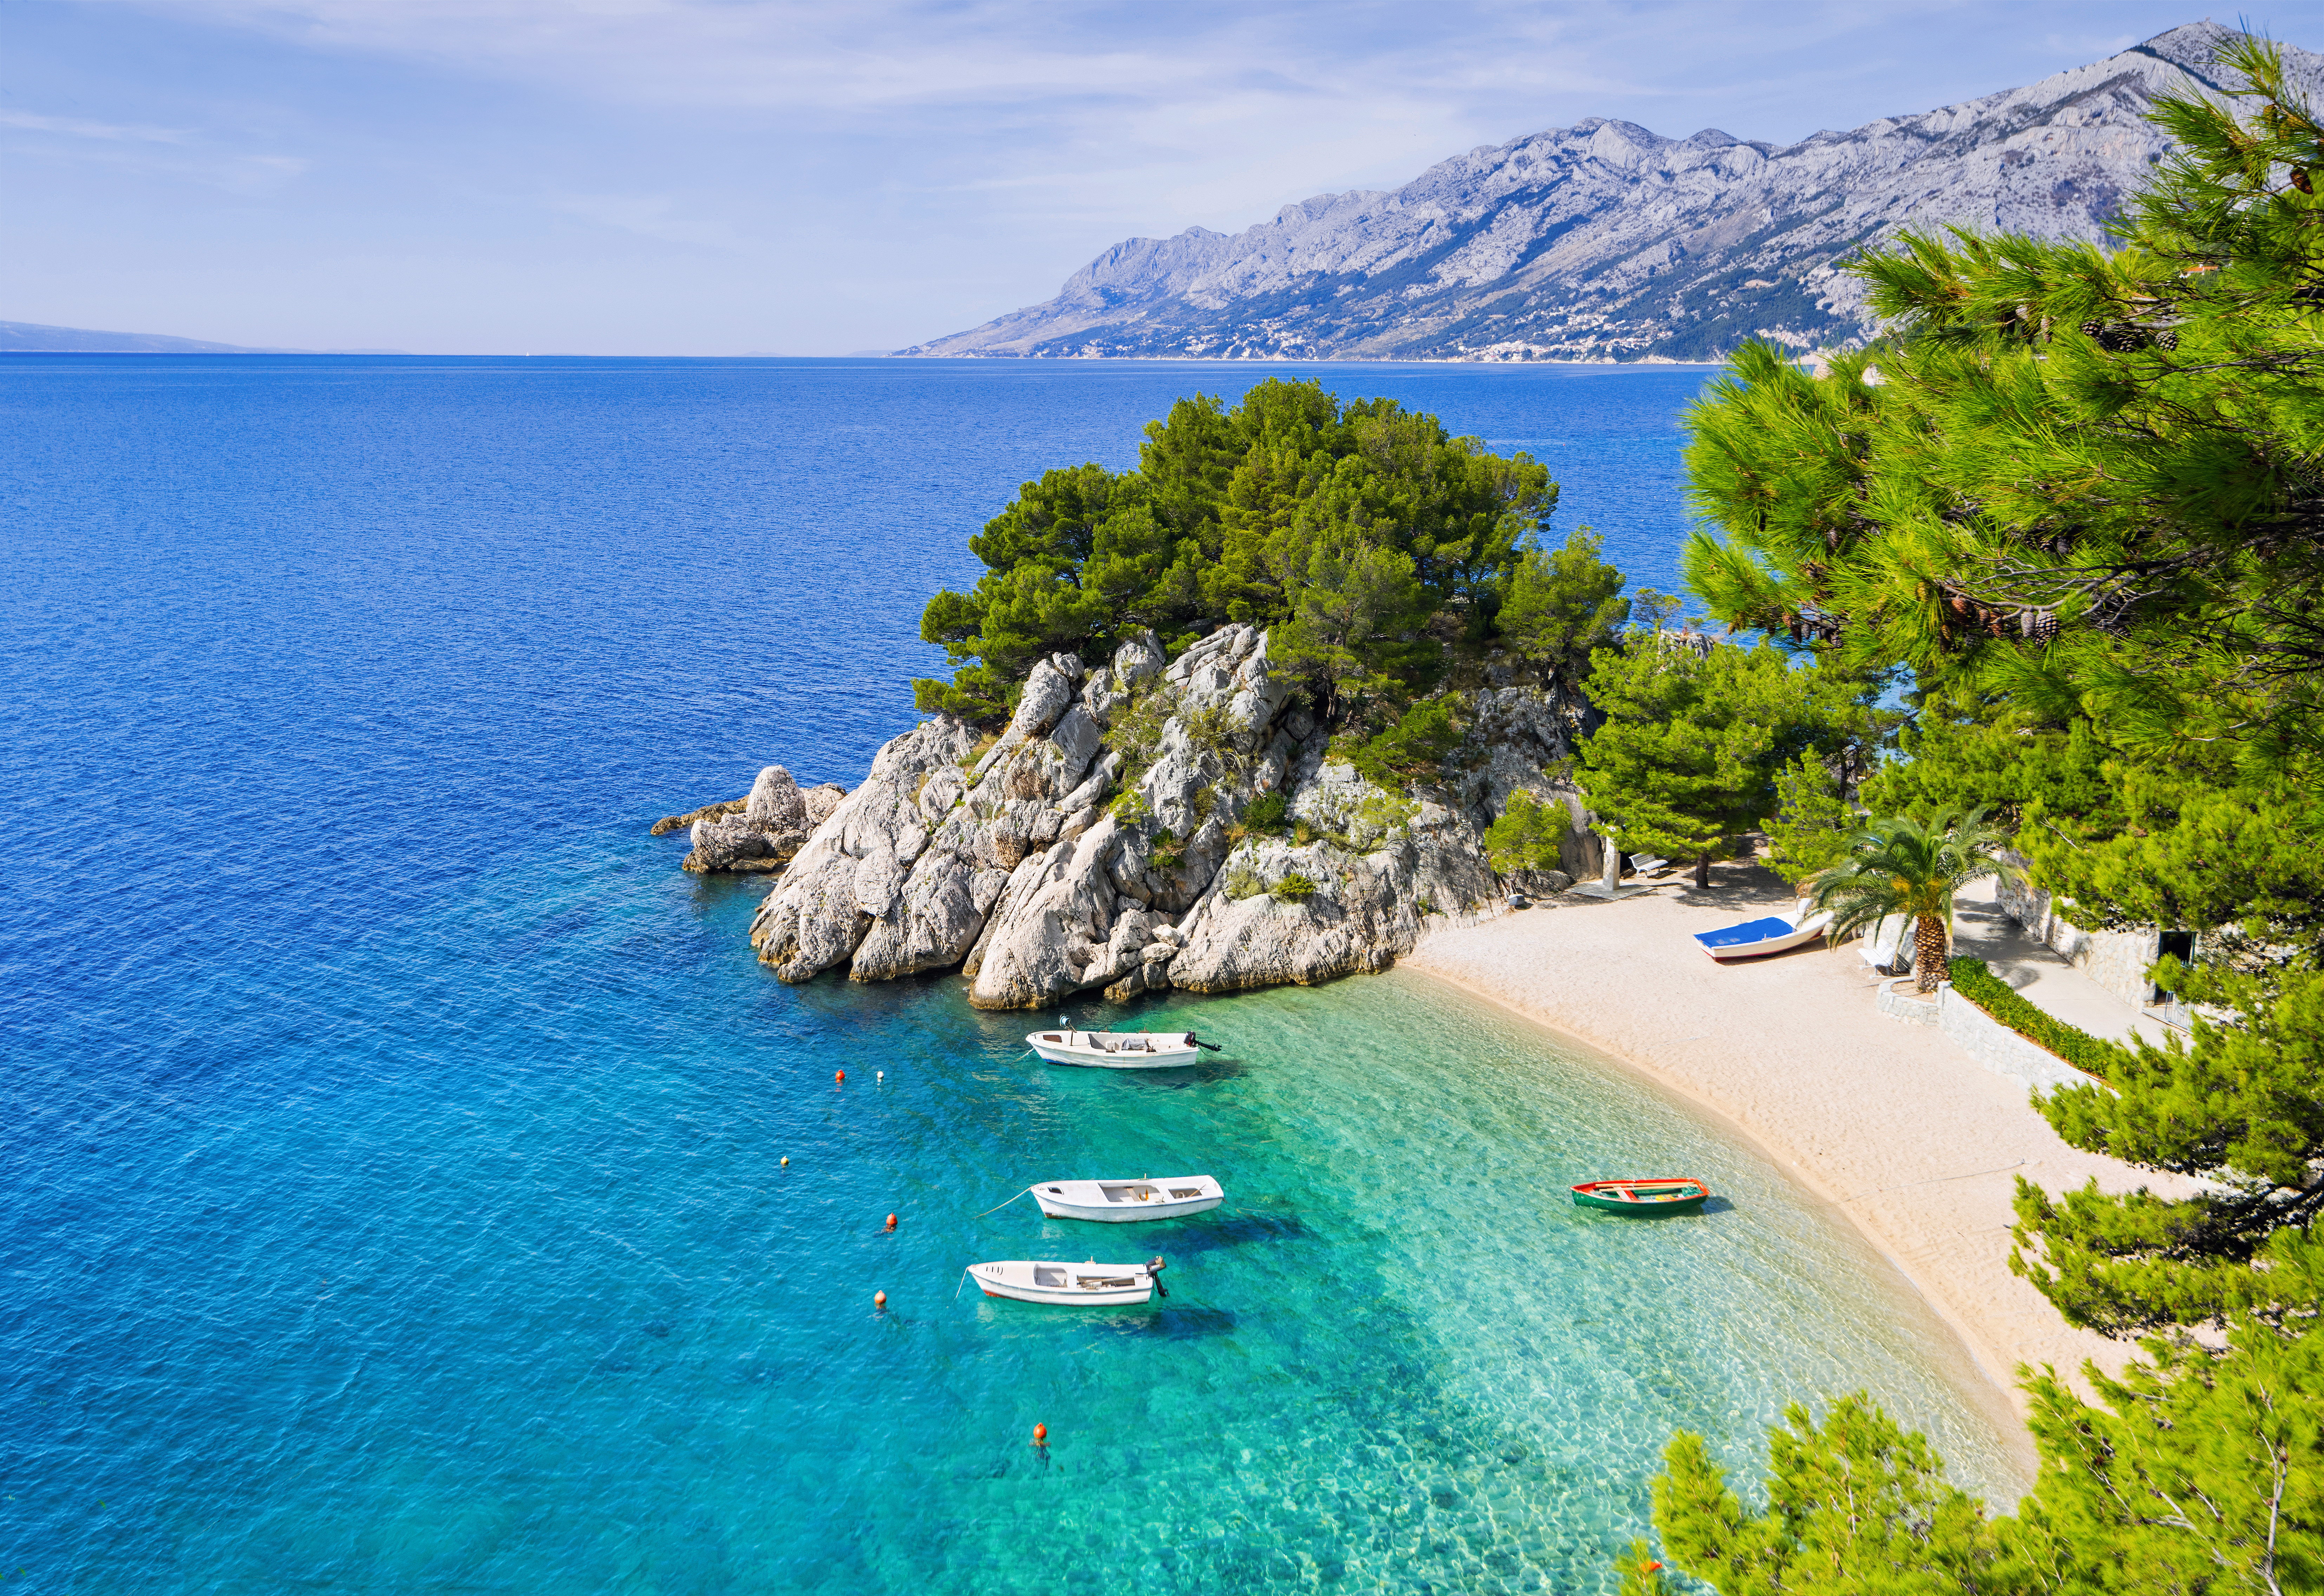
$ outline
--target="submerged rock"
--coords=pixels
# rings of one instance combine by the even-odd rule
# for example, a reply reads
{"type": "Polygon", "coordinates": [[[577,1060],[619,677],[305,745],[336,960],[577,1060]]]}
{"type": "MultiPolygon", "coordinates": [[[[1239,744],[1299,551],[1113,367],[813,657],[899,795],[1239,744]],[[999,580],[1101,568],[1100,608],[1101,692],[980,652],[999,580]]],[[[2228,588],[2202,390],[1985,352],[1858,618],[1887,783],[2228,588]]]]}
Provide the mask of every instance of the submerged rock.
{"type": "Polygon", "coordinates": [[[959,967],[979,1008],[1038,1010],[1093,989],[1118,1000],[1172,987],[1218,992],[1383,969],[1413,946],[1430,915],[1477,912],[1561,876],[1594,872],[1599,856],[1575,791],[1544,773],[1569,760],[1581,710],[1542,689],[1502,686],[1467,701],[1468,741],[1445,764],[1447,779],[1410,797],[1380,789],[1329,753],[1329,736],[1271,660],[1268,634],[1244,624],[1204,637],[1173,662],[1149,633],[1124,641],[1110,663],[1090,670],[1063,653],[1035,663],[1005,730],[995,738],[940,715],[889,742],[853,794],[821,788],[796,796],[779,766],[764,772],[742,813],[697,822],[696,845],[770,859],[795,814],[808,826],[752,924],[752,944],[784,981],[800,982],[844,965],[853,980],[875,981],[959,967]],[[1572,822],[1560,871],[1503,881],[1486,861],[1481,835],[1519,788],[1566,807],[1572,822]],[[1252,799],[1271,791],[1287,798],[1282,835],[1257,835],[1242,824],[1252,799]],[[751,855],[747,829],[771,851],[751,855]]]}

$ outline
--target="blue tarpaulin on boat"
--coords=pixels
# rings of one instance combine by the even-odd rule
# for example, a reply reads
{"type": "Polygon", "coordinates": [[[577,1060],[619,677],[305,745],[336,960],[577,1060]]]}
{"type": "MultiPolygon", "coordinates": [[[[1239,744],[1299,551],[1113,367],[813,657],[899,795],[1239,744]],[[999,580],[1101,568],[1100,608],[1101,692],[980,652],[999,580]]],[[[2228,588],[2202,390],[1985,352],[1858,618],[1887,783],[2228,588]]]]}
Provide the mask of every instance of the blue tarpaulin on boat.
{"type": "Polygon", "coordinates": [[[1771,917],[1737,926],[1696,935],[1696,940],[1707,947],[1725,947],[1769,940],[1789,934],[1796,928],[1790,920],[1777,917],[1771,917]]]}

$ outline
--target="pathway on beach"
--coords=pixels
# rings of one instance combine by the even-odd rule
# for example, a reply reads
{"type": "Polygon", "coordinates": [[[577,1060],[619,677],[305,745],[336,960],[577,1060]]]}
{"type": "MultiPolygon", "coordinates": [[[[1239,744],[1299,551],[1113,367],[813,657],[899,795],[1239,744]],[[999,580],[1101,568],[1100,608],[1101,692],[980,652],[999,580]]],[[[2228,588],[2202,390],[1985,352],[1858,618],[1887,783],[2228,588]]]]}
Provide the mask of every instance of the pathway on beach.
{"type": "Polygon", "coordinates": [[[1874,1007],[1875,977],[1852,945],[1809,949],[1730,967],[1702,956],[1691,934],[1789,906],[1790,891],[1764,870],[1734,864],[1716,869],[1708,892],[1685,884],[1610,903],[1575,899],[1429,936],[1404,963],[1594,1045],[1736,1122],[1808,1185],[1839,1205],[1908,1274],[2022,1412],[2014,1370],[2024,1364],[2076,1375],[2086,1358],[2116,1370],[2136,1349],[2069,1327],[2033,1287],[2008,1270],[2014,1178],[2022,1175],[2055,1193],[2095,1177],[2108,1191],[2144,1185],[2176,1196],[2187,1185],[2070,1148],[2031,1106],[2023,1085],[1983,1068],[1938,1030],[1883,1017],[1874,1007]]]}

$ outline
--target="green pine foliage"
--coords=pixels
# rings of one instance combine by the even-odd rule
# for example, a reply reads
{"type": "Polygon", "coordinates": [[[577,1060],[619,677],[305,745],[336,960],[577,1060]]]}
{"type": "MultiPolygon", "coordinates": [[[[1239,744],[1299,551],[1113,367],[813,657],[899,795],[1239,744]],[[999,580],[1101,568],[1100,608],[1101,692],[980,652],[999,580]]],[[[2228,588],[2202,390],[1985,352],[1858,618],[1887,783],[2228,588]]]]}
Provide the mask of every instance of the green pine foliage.
{"type": "Polygon", "coordinates": [[[1053,470],[1031,484],[970,543],[987,572],[970,593],[939,592],[923,614],[923,637],[945,648],[956,669],[952,680],[915,683],[918,707],[987,721],[1003,715],[1035,660],[1062,650],[1098,664],[1122,637],[1146,627],[1180,645],[1230,622],[1255,622],[1277,629],[1277,653],[1303,675],[1334,726],[1389,718],[1443,670],[1446,649],[1487,639],[1533,533],[1555,506],[1557,489],[1542,466],[1522,454],[1503,457],[1385,398],[1342,403],[1316,384],[1268,380],[1230,410],[1208,396],[1182,400],[1147,429],[1138,469],[1115,474],[1095,465],[1053,470]]]}
{"type": "Polygon", "coordinates": [[[1696,861],[1698,885],[1707,885],[1710,863],[1748,849],[1750,835],[1778,810],[1778,774],[1803,752],[1829,750],[1861,738],[1872,724],[1862,682],[1816,669],[1794,669],[1790,657],[1770,645],[1748,650],[1674,633],[1637,631],[1624,650],[1600,650],[1584,688],[1605,721],[1582,747],[1576,781],[1625,852],[1648,851],[1696,861]]]}
{"type": "MultiPolygon", "coordinates": [[[[1665,1473],[1653,1484],[1654,1522],[1671,1564],[1725,1596],[1849,1596],[1871,1591],[1904,1596],[1950,1596],[1961,1592],[2024,1592],[2039,1588],[2014,1561],[1980,1503],[1943,1479],[1941,1463],[1922,1435],[1906,1432],[1860,1392],[1835,1402],[1821,1425],[1798,1403],[1787,1407],[1783,1425],[1771,1427],[1767,1507],[1754,1512],[1732,1490],[1701,1436],[1681,1432],[1665,1452],[1665,1473]]],[[[1621,1564],[1626,1596],[1678,1596],[1664,1570],[1637,1545],[1621,1564]]]]}
{"type": "Polygon", "coordinates": [[[2315,751],[2324,637],[2313,604],[2324,581],[2316,480],[2319,416],[2316,284],[2324,269],[2324,201],[2292,179],[2317,161],[2324,129],[2282,85],[2282,60],[2269,46],[2247,41],[2222,63],[2250,80],[2252,105],[2164,99],[2157,113],[2181,149],[2133,208],[2121,248],[1968,234],[1915,235],[1861,264],[1876,308],[1904,334],[1812,378],[1776,346],[1748,347],[1695,411],[1689,464],[1697,504],[1727,535],[1694,539],[1685,555],[1689,582],[1720,616],[1825,645],[1862,664],[1970,675],[2052,715],[2080,708],[2125,747],[2169,750],[2207,734],[2315,751]]]}
{"type": "MultiPolygon", "coordinates": [[[[2043,1579],[2042,1588],[2092,1596],[2245,1592],[2270,1596],[2324,1591],[2324,1336],[2253,1320],[2236,1325],[2222,1355],[2181,1338],[2155,1338],[2145,1344],[2152,1362],[2135,1364],[2117,1380],[2086,1364],[2083,1375],[2102,1405],[2086,1405],[2048,1370],[2026,1382],[2034,1403],[2030,1425],[2043,1464],[2036,1489],[2002,1528],[2020,1563],[2043,1579]]],[[[2281,1296],[2312,1306],[2324,1289],[2315,1241],[2285,1237],[2269,1260],[2281,1296]]]]}
{"type": "Polygon", "coordinates": [[[1794,887],[1801,887],[1841,860],[1857,828],[1857,814],[1825,758],[1808,751],[1775,772],[1775,809],[1764,826],[1770,844],[1768,864],[1794,887]]]}
{"type": "MultiPolygon", "coordinates": [[[[1733,1596],[1775,1563],[1793,1591],[2017,1591],[2114,1596],[2324,1591],[2324,122],[2286,86],[2274,47],[2241,38],[2221,51],[2222,96],[2161,100],[2155,115],[2177,150],[2128,208],[2116,250],[1967,234],[1915,237],[1860,266],[1897,337],[1810,377],[1777,349],[1748,351],[1695,413],[1690,462],[1697,503],[1725,532],[1689,547],[1688,579],[1720,620],[1784,636],[1846,669],[1912,669],[1914,714],[1897,761],[1864,782],[1862,798],[1881,810],[1992,805],[2061,916],[2087,928],[2200,931],[2196,962],[2162,959],[2154,981],[2196,1007],[2192,1038],[2089,1055],[2108,1084],[2051,1093],[2040,1106],[2068,1142],[2204,1183],[2195,1198],[2018,1187],[2015,1262],[2071,1323],[2143,1341],[2148,1360],[2116,1380],[2085,1365],[2089,1406],[2045,1370],[2027,1375],[2041,1474],[2015,1516],[1967,1528],[1929,1458],[1850,1410],[1839,1434],[1802,1430],[1775,1449],[1767,1511],[1744,1508],[1692,1452],[1674,1445],[1655,1520],[1675,1567],[1733,1596]],[[1819,1481],[1858,1481],[1848,1524],[1818,1515],[1819,1481]]],[[[1961,961],[1956,985],[2079,1064],[2083,1047],[2010,1007],[2015,995],[1961,961]]],[[[1635,1596],[1666,1588],[1643,1546],[1621,1565],[1635,1596]]]]}
{"type": "Polygon", "coordinates": [[[1526,546],[1510,575],[1507,597],[1498,615],[1498,628],[1508,647],[1548,680],[1575,688],[1588,673],[1592,651],[1616,643],[1631,614],[1631,602],[1619,595],[1624,581],[1618,570],[1601,560],[1602,540],[1586,525],[1576,530],[1558,550],[1526,546]]]}
{"type": "MultiPolygon", "coordinates": [[[[1921,1435],[1905,1432],[1860,1392],[1832,1404],[1821,1425],[1795,1404],[1772,1431],[1765,1508],[1746,1507],[1695,1435],[1674,1436],[1654,1489],[1654,1523],[1664,1547],[1659,1560],[1644,1542],[1617,1561],[1625,1596],[1676,1596],[1676,1572],[1729,1596],[1860,1596],[1867,1591],[1959,1596],[2290,1596],[2324,1589],[2324,1337],[2252,1323],[2238,1327],[2221,1353],[2183,1340],[2157,1339],[2119,1380],[2085,1364],[2084,1377],[2100,1401],[2088,1405],[2048,1370],[2027,1379],[2041,1472],[2014,1516],[1996,1518],[1944,1478],[1941,1462],[1921,1435]]],[[[2317,1243],[2279,1263],[2298,1283],[2290,1295],[2312,1302],[2319,1290],[2317,1243]]]]}
{"type": "Polygon", "coordinates": [[[2052,720],[2003,691],[1978,691],[1963,681],[1939,677],[1913,692],[1914,708],[1895,738],[1903,758],[1887,762],[1866,779],[1860,793],[1865,805],[1881,813],[1897,813],[1936,807],[1988,807],[2015,830],[2043,814],[2072,816],[2078,835],[2109,835],[2125,823],[2107,761],[2116,756],[2098,736],[2089,716],[2075,712],[2052,720]]]}
{"type": "Polygon", "coordinates": [[[1561,844],[1569,829],[1570,818],[1563,803],[1542,803],[1532,792],[1521,788],[1511,790],[1503,812],[1484,833],[1489,862],[1496,871],[1505,874],[1557,869],[1562,854],[1561,844]]]}
{"type": "Polygon", "coordinates": [[[2093,931],[2144,927],[2203,933],[2201,962],[2160,965],[2153,978],[2202,1014],[2187,1047],[2142,1047],[2107,1077],[2115,1091],[2053,1093],[2043,1110],[2076,1145],[2215,1183],[2207,1196],[2172,1204],[2147,1195],[2020,1197],[2019,1251],[2034,1278],[2072,1320],[2123,1334],[2221,1312],[2237,1272],[2277,1229],[2310,1226],[2324,1205],[2324,1081],[2314,1038],[2324,1001],[2324,205],[2310,171],[2324,166],[2324,123],[2283,85],[2281,56],[2265,42],[2242,40],[2222,56],[2236,97],[2163,100],[2155,114],[2180,150],[2129,209],[2119,250],[1965,234],[1915,237],[1860,268],[1902,336],[1811,378],[1774,348],[1748,352],[1697,411],[1689,457],[1697,502],[1726,531],[1689,547],[1689,578],[1721,620],[1786,634],[1861,670],[1911,667],[1920,686],[1902,761],[1866,784],[1873,805],[1995,804],[2061,917],[2093,931]]]}

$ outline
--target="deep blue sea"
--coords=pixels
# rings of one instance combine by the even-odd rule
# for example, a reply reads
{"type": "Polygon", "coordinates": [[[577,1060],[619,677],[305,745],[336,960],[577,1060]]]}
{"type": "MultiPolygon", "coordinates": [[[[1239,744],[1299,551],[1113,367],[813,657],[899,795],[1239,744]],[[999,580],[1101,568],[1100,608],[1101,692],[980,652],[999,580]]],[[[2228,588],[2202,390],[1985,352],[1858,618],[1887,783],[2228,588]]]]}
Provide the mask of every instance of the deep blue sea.
{"type": "Polygon", "coordinates": [[[956,980],[783,987],[743,939],[761,883],[688,877],[655,817],[742,792],[762,763],[853,784],[937,659],[916,636],[927,593],[975,576],[964,540],[1047,465],[1133,462],[1139,427],[1179,395],[1314,371],[1345,396],[1385,393],[1548,464],[1565,489],[1556,528],[1591,521],[1636,582],[1669,588],[1683,530],[1677,419],[1704,373],[1513,367],[12,355],[0,362],[0,1029],[6,1065],[0,1139],[0,1590],[67,1592],[1601,1592],[1607,1558],[1644,1527],[1659,1448],[1683,1425],[1748,1470],[1783,1403],[1865,1387],[1940,1442],[1966,1483],[2013,1495],[2011,1467],[1963,1356],[1878,1255],[1749,1148],[1601,1059],[1403,974],[1163,1007],[1230,1046],[1201,1068],[1128,1079],[1031,1061],[1022,1018],[972,1012],[956,980]],[[1044,1311],[956,1290],[980,1258],[1168,1256],[1169,1301],[1133,1312],[1044,1311]],[[999,1202],[1037,1177],[1214,1173],[1232,1195],[1214,1215],[1100,1236],[999,1202]],[[1724,1195],[1699,1217],[1637,1223],[1572,1209],[1570,1182],[1641,1169],[1707,1175],[1724,1195]]]}

